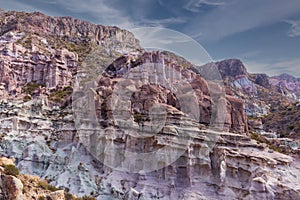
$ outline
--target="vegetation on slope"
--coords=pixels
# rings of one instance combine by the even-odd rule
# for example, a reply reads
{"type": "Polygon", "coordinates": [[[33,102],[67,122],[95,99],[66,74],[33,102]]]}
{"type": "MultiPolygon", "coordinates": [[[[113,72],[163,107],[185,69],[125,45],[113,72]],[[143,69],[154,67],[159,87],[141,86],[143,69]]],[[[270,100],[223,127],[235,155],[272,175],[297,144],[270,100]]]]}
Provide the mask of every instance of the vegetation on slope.
{"type": "Polygon", "coordinates": [[[264,129],[268,131],[273,131],[280,135],[280,137],[299,138],[300,136],[300,105],[299,103],[295,103],[287,106],[280,106],[277,110],[273,111],[268,115],[263,118],[264,129]]]}

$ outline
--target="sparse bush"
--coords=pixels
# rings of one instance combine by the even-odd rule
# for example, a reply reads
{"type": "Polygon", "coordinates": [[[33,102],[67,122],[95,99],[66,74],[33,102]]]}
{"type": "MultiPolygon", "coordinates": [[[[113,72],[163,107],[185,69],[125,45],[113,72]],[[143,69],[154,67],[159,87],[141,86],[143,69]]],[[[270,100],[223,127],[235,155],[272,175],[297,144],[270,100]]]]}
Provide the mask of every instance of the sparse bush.
{"type": "Polygon", "coordinates": [[[33,82],[30,82],[26,84],[23,88],[22,92],[27,94],[32,95],[34,91],[35,91],[40,87],[44,87],[44,85],[33,82]]]}
{"type": "Polygon", "coordinates": [[[294,125],[290,125],[287,127],[291,130],[295,129],[294,128],[294,125]]]}
{"type": "Polygon", "coordinates": [[[88,196],[84,196],[80,198],[75,199],[78,200],[96,200],[96,198],[94,197],[88,196]]]}
{"type": "Polygon", "coordinates": [[[56,188],[56,187],[49,184],[48,183],[47,181],[40,181],[39,180],[38,185],[40,188],[54,192],[59,190],[59,188],[56,188]]]}
{"type": "Polygon", "coordinates": [[[139,123],[143,121],[143,117],[142,114],[138,113],[137,112],[134,116],[134,120],[139,123]]]}
{"type": "Polygon", "coordinates": [[[4,165],[4,170],[5,174],[14,176],[18,176],[19,174],[19,170],[14,166],[16,165],[4,165]]]}
{"type": "Polygon", "coordinates": [[[28,95],[26,95],[23,99],[24,102],[30,101],[31,99],[32,98],[28,95]]]}
{"type": "Polygon", "coordinates": [[[251,139],[253,139],[257,141],[259,143],[257,144],[263,143],[267,144],[269,148],[280,153],[285,153],[284,150],[283,150],[279,147],[275,145],[271,142],[268,140],[263,136],[257,133],[251,133],[251,139]]]}
{"type": "Polygon", "coordinates": [[[39,181],[38,184],[39,187],[46,190],[48,189],[48,183],[45,181],[39,181]]]}
{"type": "Polygon", "coordinates": [[[264,137],[257,133],[251,133],[251,139],[253,139],[257,141],[259,143],[266,143],[267,145],[268,141],[265,137],[264,137]]]}
{"type": "Polygon", "coordinates": [[[48,185],[48,190],[52,191],[53,192],[60,190],[60,189],[52,185],[48,185]]]}
{"type": "MultiPolygon", "coordinates": [[[[26,186],[24,186],[22,191],[23,193],[24,194],[28,192],[29,188],[26,186]]],[[[23,183],[23,185],[24,185],[24,184],[23,183]]]]}
{"type": "Polygon", "coordinates": [[[68,200],[96,200],[96,198],[95,197],[87,196],[80,197],[76,197],[73,195],[67,192],[65,192],[65,199],[68,200]]]}
{"type": "Polygon", "coordinates": [[[75,197],[71,194],[69,192],[65,192],[65,194],[64,195],[66,200],[75,200],[75,197]]]}
{"type": "Polygon", "coordinates": [[[67,97],[71,95],[73,91],[72,87],[70,87],[68,86],[61,90],[59,90],[52,92],[49,98],[51,100],[55,102],[61,102],[67,97]]]}

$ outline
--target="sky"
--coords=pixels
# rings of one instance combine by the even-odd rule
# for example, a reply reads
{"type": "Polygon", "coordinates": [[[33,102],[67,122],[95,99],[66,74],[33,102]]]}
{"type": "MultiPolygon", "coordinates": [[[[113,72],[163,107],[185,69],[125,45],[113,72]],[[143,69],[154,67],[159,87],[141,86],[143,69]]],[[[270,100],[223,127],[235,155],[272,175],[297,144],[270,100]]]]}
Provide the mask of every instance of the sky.
{"type": "Polygon", "coordinates": [[[248,0],[0,0],[0,8],[7,10],[27,11],[28,12],[37,11],[54,16],[70,16],[89,21],[96,24],[111,25],[115,25],[125,29],[132,30],[143,27],[157,27],[170,29],[186,35],[199,43],[206,51],[214,61],[230,58],[237,58],[242,60],[245,64],[249,72],[256,73],[266,73],[269,75],[277,75],[283,73],[287,73],[300,77],[300,0],[248,0]]]}

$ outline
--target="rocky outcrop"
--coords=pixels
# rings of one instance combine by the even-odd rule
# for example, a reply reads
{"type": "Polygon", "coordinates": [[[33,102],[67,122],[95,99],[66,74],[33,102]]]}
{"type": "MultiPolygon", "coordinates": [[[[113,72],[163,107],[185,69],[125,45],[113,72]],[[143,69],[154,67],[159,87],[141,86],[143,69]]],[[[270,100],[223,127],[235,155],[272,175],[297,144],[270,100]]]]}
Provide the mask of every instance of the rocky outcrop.
{"type": "Polygon", "coordinates": [[[269,79],[268,75],[264,74],[252,74],[253,79],[254,83],[259,85],[265,88],[270,88],[271,85],[269,79]]]}
{"type": "MultiPolygon", "coordinates": [[[[70,116],[66,115],[67,111],[60,111],[48,108],[37,103],[33,104],[29,103],[23,104],[13,104],[4,106],[7,111],[18,110],[18,116],[10,115],[6,119],[2,114],[1,132],[3,136],[1,150],[2,154],[13,155],[16,159],[18,167],[24,172],[38,175],[49,180],[54,185],[65,188],[81,196],[92,193],[100,199],[111,197],[129,199],[133,197],[172,199],[178,199],[200,196],[207,199],[226,198],[234,199],[245,198],[256,198],[258,194],[273,197],[281,195],[281,199],[292,198],[298,198],[298,176],[297,161],[291,157],[270,150],[265,146],[249,139],[246,135],[216,132],[207,130],[202,130],[198,123],[192,120],[182,112],[171,106],[166,106],[167,117],[163,127],[155,135],[141,139],[135,139],[136,136],[146,136],[142,130],[146,131],[149,126],[146,121],[139,121],[142,129],[138,129],[139,125],[135,120],[139,119],[138,116],[122,124],[127,119],[115,118],[118,127],[107,124],[103,131],[104,138],[93,138],[97,145],[101,139],[103,147],[109,147],[111,139],[115,142],[121,153],[106,151],[104,163],[108,164],[106,158],[113,158],[109,164],[119,166],[119,161],[123,161],[123,167],[136,166],[135,159],[126,159],[128,151],[135,152],[155,151],[163,147],[172,149],[181,146],[182,150],[178,160],[158,170],[147,172],[129,173],[110,168],[95,159],[93,152],[86,143],[80,144],[80,141],[84,141],[80,133],[76,134],[72,121],[67,120],[70,116]],[[121,127],[131,122],[137,126],[130,126],[125,129],[121,127]],[[179,138],[188,133],[188,138],[179,138]],[[25,118],[31,116],[30,120],[25,118]]],[[[165,157],[173,154],[165,153],[165,157]]]]}
{"type": "MultiPolygon", "coordinates": [[[[39,13],[29,13],[6,12],[1,14],[0,54],[4,61],[0,65],[0,91],[1,95],[0,110],[0,153],[15,158],[16,166],[23,172],[41,177],[57,187],[67,190],[80,196],[89,194],[98,199],[258,199],[300,199],[300,189],[298,160],[270,149],[268,145],[251,140],[248,134],[247,117],[244,110],[256,111],[265,105],[259,101],[250,102],[262,93],[261,86],[253,82],[241,61],[233,59],[216,63],[226,83],[226,90],[216,81],[213,73],[211,79],[206,79],[204,71],[193,70],[191,64],[173,54],[154,52],[143,52],[138,43],[131,33],[114,27],[100,26],[66,17],[62,18],[49,17],[39,13]],[[54,104],[48,102],[56,96],[69,101],[54,104]],[[69,86],[74,92],[72,98],[66,94],[69,86]]],[[[37,198],[58,199],[67,198],[63,191],[49,186],[36,177],[18,176],[23,185],[23,199],[37,198]]],[[[20,185],[15,180],[13,185],[18,185],[10,194],[15,194],[20,185]]],[[[258,130],[261,124],[253,122],[258,130]]]]}
{"type": "Polygon", "coordinates": [[[74,19],[70,17],[53,17],[47,16],[39,12],[29,13],[11,11],[4,13],[1,17],[2,19],[0,25],[0,35],[10,32],[18,31],[28,33],[32,33],[40,35],[48,35],[56,37],[64,38],[70,42],[80,42],[83,40],[91,41],[91,42],[100,44],[107,39],[111,41],[113,40],[119,43],[124,51],[129,48],[139,48],[139,41],[129,32],[116,27],[97,25],[84,21],[78,19],[74,19]]]}
{"type": "Polygon", "coordinates": [[[248,73],[245,66],[244,65],[240,60],[236,59],[229,59],[225,60],[218,62],[215,63],[217,66],[223,79],[224,79],[227,77],[231,77],[235,78],[235,77],[243,75],[247,75],[248,73]]]}
{"type": "Polygon", "coordinates": [[[20,180],[13,176],[7,175],[1,175],[1,180],[0,184],[2,189],[3,198],[7,199],[8,200],[22,200],[23,194],[22,195],[23,186],[22,182],[20,180]]]}
{"type": "Polygon", "coordinates": [[[72,85],[73,79],[73,74],[76,72],[78,64],[78,59],[77,54],[69,51],[65,49],[61,50],[51,50],[49,55],[44,55],[40,53],[31,53],[29,58],[23,57],[22,54],[26,52],[26,48],[13,43],[8,45],[7,49],[0,49],[0,60],[1,58],[0,67],[0,82],[2,86],[2,96],[9,96],[20,95],[22,92],[25,93],[24,89],[25,85],[29,83],[33,83],[47,88],[48,89],[55,89],[67,87],[72,85]]]}
{"type": "MultiPolygon", "coordinates": [[[[190,113],[200,123],[208,126],[218,122],[211,122],[212,115],[216,115],[216,119],[223,119],[219,122],[224,126],[224,131],[231,131],[243,133],[247,132],[247,120],[244,111],[244,106],[243,102],[231,96],[223,94],[221,86],[208,82],[200,75],[189,69],[182,67],[159,52],[146,52],[138,58],[131,56],[123,56],[118,59],[109,66],[106,71],[110,80],[104,76],[100,81],[101,90],[96,92],[103,94],[99,99],[111,99],[114,95],[123,98],[123,92],[129,88],[136,92],[132,92],[131,102],[127,102],[129,107],[133,113],[147,113],[152,106],[159,103],[171,105],[186,113],[190,113]],[[123,87],[122,94],[114,94],[105,91],[115,91],[114,85],[123,87]],[[226,108],[223,112],[213,111],[213,107],[219,103],[226,108]],[[186,89],[183,94],[175,94],[182,88],[186,89]],[[193,105],[198,105],[195,111],[193,105]],[[213,88],[218,88],[215,92],[213,88]]],[[[100,112],[109,113],[111,110],[103,110],[103,106],[100,112]]],[[[99,102],[99,106],[103,103],[99,102]]]]}
{"type": "Polygon", "coordinates": [[[21,174],[18,173],[18,169],[14,165],[15,160],[4,157],[0,157],[0,198],[7,200],[20,200],[43,199],[57,200],[74,199],[77,197],[63,190],[57,188],[48,184],[45,180],[41,180],[39,177],[21,174]]]}
{"type": "Polygon", "coordinates": [[[94,65],[89,69],[97,71],[105,67],[115,59],[123,54],[134,51],[142,51],[138,40],[134,38],[133,34],[127,31],[118,28],[92,24],[84,21],[78,20],[68,17],[51,17],[39,13],[12,12],[5,12],[1,15],[0,32],[0,94],[1,98],[5,98],[13,96],[20,99],[24,98],[24,93],[29,95],[27,99],[35,92],[39,94],[49,95],[53,89],[60,90],[66,87],[72,86],[74,75],[80,71],[78,65],[89,65],[89,62],[98,63],[97,67],[94,65]],[[31,87],[34,91],[23,91],[27,84],[34,84],[35,88],[31,87]]]}
{"type": "Polygon", "coordinates": [[[277,149],[289,153],[293,152],[297,155],[297,151],[294,147],[298,145],[291,145],[290,138],[296,144],[298,143],[298,137],[297,135],[299,127],[297,124],[297,117],[298,107],[296,102],[299,91],[298,85],[298,79],[288,74],[283,74],[279,76],[270,77],[265,74],[249,74],[240,60],[230,59],[214,63],[211,63],[205,66],[218,68],[219,69],[225,85],[227,94],[235,96],[242,100],[245,106],[245,112],[248,116],[248,123],[250,132],[256,132],[262,137],[260,141],[267,141],[267,143],[274,143],[277,149]],[[274,140],[279,137],[280,142],[274,140]],[[285,142],[285,146],[281,144],[285,142]]]}
{"type": "Polygon", "coordinates": [[[282,95],[295,100],[298,100],[300,96],[300,80],[288,74],[280,74],[282,75],[270,77],[270,83],[277,91],[278,92],[282,94],[282,95]]]}

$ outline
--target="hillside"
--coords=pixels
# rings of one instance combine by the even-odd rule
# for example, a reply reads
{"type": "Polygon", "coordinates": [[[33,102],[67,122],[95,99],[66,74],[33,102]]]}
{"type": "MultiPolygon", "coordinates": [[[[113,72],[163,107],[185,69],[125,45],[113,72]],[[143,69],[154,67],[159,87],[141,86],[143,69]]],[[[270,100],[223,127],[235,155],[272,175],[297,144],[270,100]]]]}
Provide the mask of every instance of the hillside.
{"type": "MultiPolygon", "coordinates": [[[[283,109],[294,101],[291,97],[278,92],[268,76],[249,74],[241,61],[233,59],[208,64],[208,71],[196,70],[190,62],[170,52],[146,52],[131,32],[114,27],[98,25],[68,17],[52,17],[39,13],[10,12],[0,13],[0,151],[3,156],[15,158],[15,165],[22,173],[34,175],[46,180],[51,186],[46,188],[61,188],[80,197],[88,196],[98,199],[230,199],[300,199],[299,160],[293,155],[285,154],[259,137],[253,137],[252,133],[262,134],[263,128],[250,123],[249,115],[252,121],[260,117],[265,120],[273,112],[283,109]],[[205,78],[205,73],[210,73],[209,68],[211,64],[217,65],[225,84],[205,78]]],[[[21,175],[16,178],[24,181],[23,190],[39,187],[37,181],[27,182],[21,175]]],[[[52,191],[37,189],[33,195],[44,196],[51,195],[52,191]]],[[[22,199],[31,199],[25,191],[22,199]]],[[[265,129],[272,125],[264,121],[265,129]]]]}

